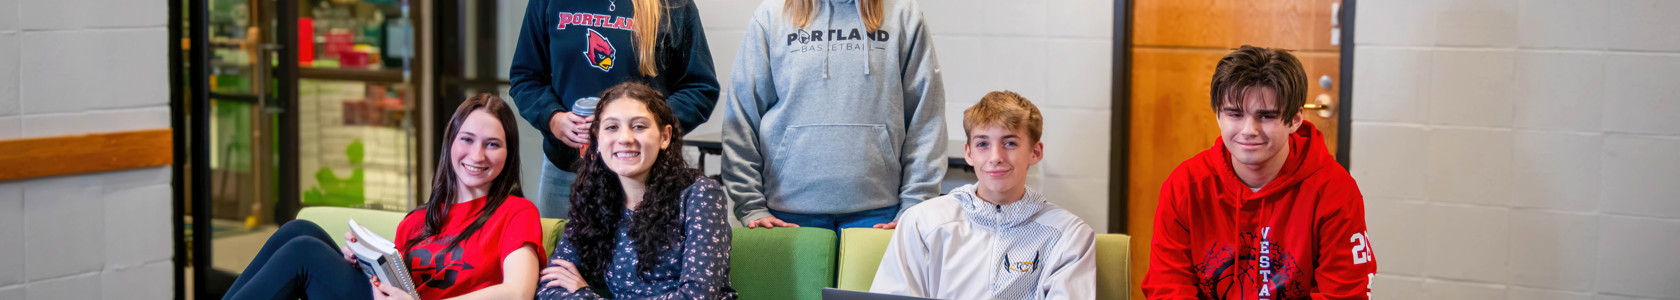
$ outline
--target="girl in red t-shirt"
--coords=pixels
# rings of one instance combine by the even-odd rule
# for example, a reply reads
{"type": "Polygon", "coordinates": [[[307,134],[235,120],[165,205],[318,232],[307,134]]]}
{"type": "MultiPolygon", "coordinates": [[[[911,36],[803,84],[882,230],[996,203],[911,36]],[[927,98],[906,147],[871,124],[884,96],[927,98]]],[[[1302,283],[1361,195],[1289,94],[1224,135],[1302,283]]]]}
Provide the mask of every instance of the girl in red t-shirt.
{"type": "MultiPolygon", "coordinates": [[[[449,122],[433,185],[433,195],[400,223],[395,238],[421,299],[470,298],[503,299],[528,299],[533,297],[542,253],[541,230],[535,205],[520,196],[518,148],[514,114],[506,102],[491,94],[481,94],[468,99],[459,106],[449,122]]],[[[375,286],[352,262],[353,258],[347,249],[333,250],[333,242],[319,226],[304,220],[295,220],[280,227],[231,287],[223,299],[295,299],[300,297],[330,299],[411,299],[409,295],[389,284],[375,286]]]]}

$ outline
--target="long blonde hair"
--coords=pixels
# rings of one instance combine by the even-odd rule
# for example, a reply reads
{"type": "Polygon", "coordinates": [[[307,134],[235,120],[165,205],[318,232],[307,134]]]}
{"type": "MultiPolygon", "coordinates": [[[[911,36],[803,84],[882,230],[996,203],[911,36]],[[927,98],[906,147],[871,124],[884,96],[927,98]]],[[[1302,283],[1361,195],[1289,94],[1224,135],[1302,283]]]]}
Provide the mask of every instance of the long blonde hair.
{"type": "MultiPolygon", "coordinates": [[[[783,14],[788,21],[799,28],[805,28],[815,16],[817,6],[815,2],[819,0],[785,0],[783,14]]],[[[871,32],[878,30],[882,22],[884,13],[883,0],[857,0],[860,3],[859,10],[863,18],[868,31],[871,32]]]]}
{"type": "Polygon", "coordinates": [[[660,24],[663,20],[666,8],[662,0],[633,0],[634,33],[636,37],[636,51],[639,64],[639,72],[650,77],[658,75],[658,62],[656,58],[660,24]]]}

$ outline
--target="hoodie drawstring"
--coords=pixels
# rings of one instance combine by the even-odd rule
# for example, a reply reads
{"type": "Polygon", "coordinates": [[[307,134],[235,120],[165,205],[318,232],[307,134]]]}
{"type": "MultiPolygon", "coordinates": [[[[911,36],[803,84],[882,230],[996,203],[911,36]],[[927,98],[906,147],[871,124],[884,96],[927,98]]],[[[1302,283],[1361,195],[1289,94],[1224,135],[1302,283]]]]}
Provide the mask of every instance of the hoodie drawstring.
{"type": "MultiPolygon", "coordinates": [[[[831,43],[833,39],[832,36],[824,41],[823,49],[824,57],[824,62],[823,77],[825,80],[829,79],[829,57],[832,50],[831,43]]],[[[824,10],[827,12],[826,23],[824,30],[825,32],[832,28],[834,6],[832,2],[823,1],[828,6],[824,10]]]]}
{"type": "MultiPolygon", "coordinates": [[[[874,32],[865,32],[863,41],[864,45],[863,50],[865,54],[865,58],[862,63],[865,76],[870,75],[872,70],[871,62],[872,56],[871,50],[872,48],[870,36],[873,36],[874,32]]],[[[829,58],[833,39],[832,37],[824,41],[824,58],[823,79],[829,79],[829,58]]],[[[827,1],[823,1],[826,5],[827,14],[825,32],[832,32],[833,14],[835,7],[833,2],[827,1]]],[[[857,30],[864,31],[868,31],[867,22],[864,18],[862,11],[862,0],[858,1],[854,1],[854,5],[858,15],[861,27],[857,30]]]]}
{"type": "Polygon", "coordinates": [[[868,37],[872,36],[872,32],[868,32],[869,28],[867,26],[868,22],[863,14],[863,2],[868,0],[859,0],[855,2],[858,17],[859,15],[861,28],[859,30],[865,31],[863,40],[864,46],[862,50],[865,54],[865,58],[862,62],[864,69],[864,75],[870,75],[871,63],[871,39],[868,37]]]}

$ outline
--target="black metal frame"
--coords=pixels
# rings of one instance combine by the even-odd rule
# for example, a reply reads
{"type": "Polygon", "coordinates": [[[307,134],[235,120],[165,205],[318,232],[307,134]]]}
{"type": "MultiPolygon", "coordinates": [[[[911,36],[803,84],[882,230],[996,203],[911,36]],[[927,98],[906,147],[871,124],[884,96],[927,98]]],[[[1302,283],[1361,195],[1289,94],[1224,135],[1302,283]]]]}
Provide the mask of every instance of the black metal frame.
{"type": "Polygon", "coordinates": [[[184,114],[186,113],[184,84],[185,80],[182,68],[182,57],[184,53],[178,43],[182,39],[183,19],[183,0],[169,0],[168,5],[168,60],[169,70],[172,149],[171,179],[172,197],[171,203],[172,261],[174,267],[172,274],[175,299],[184,299],[186,294],[184,269],[187,264],[187,252],[183,234],[184,224],[186,186],[185,177],[187,153],[188,126],[184,114]]]}
{"type": "MultiPolygon", "coordinates": [[[[441,141],[440,135],[445,131],[453,107],[458,106],[464,99],[449,96],[461,94],[460,87],[452,82],[459,80],[459,74],[464,74],[464,64],[463,35],[465,28],[463,13],[466,2],[458,0],[438,0],[433,2],[435,28],[432,33],[435,40],[434,48],[438,52],[432,57],[436,78],[435,83],[432,87],[434,106],[442,109],[432,109],[431,133],[434,141],[441,141]],[[454,76],[443,74],[455,74],[454,76]]],[[[441,154],[441,143],[431,143],[434,145],[421,145],[427,147],[432,147],[432,153],[441,154]]]]}
{"type": "MultiPolygon", "coordinates": [[[[431,130],[426,133],[432,135],[434,141],[441,141],[454,108],[465,100],[460,96],[470,89],[485,91],[494,91],[511,82],[499,78],[496,69],[496,22],[497,3],[493,1],[459,0],[436,0],[434,4],[434,29],[433,36],[437,42],[433,48],[437,51],[433,57],[435,82],[432,88],[434,93],[431,130]],[[467,4],[476,6],[475,40],[464,41],[468,27],[465,16],[467,4]],[[466,59],[474,60],[476,77],[466,78],[466,59]],[[470,42],[478,56],[472,58],[466,58],[465,53],[470,42]]],[[[433,153],[441,153],[442,142],[424,146],[433,147],[433,153]]]]}
{"type": "MultiPolygon", "coordinates": [[[[187,128],[191,136],[188,142],[190,150],[186,156],[190,161],[190,195],[193,219],[192,227],[195,237],[192,246],[192,266],[196,266],[192,275],[194,286],[193,294],[201,296],[205,295],[210,270],[204,267],[211,264],[211,248],[209,243],[205,242],[203,236],[211,232],[210,224],[209,163],[209,133],[206,129],[210,124],[208,108],[210,99],[207,72],[209,58],[207,54],[209,33],[207,24],[188,25],[178,24],[190,28],[189,38],[190,42],[188,70],[191,107],[187,110],[191,120],[187,128]]],[[[189,0],[188,4],[189,18],[185,20],[188,24],[199,23],[208,19],[208,0],[189,0]]],[[[174,233],[183,236],[183,231],[174,233]]],[[[172,20],[177,23],[183,20],[172,20]]]]}
{"type": "MultiPolygon", "coordinates": [[[[299,16],[297,0],[276,0],[276,29],[275,44],[282,45],[279,50],[279,63],[274,72],[279,81],[276,96],[271,102],[277,101],[284,107],[280,116],[279,140],[279,158],[296,160],[298,156],[299,120],[298,109],[298,85],[300,72],[298,64],[298,48],[295,44],[298,40],[297,23],[299,16]]],[[[278,163],[279,172],[278,198],[274,210],[274,224],[282,224],[294,219],[300,207],[299,165],[295,161],[287,162],[278,163]]]]}
{"type": "Polygon", "coordinates": [[[476,39],[473,44],[476,48],[475,67],[476,79],[482,80],[487,79],[493,80],[498,78],[496,56],[497,52],[497,23],[498,1],[470,1],[478,6],[475,19],[479,23],[474,26],[476,39]]]}
{"type": "MultiPolygon", "coordinates": [[[[1125,229],[1129,219],[1129,153],[1131,121],[1130,114],[1130,54],[1132,47],[1132,0],[1116,0],[1113,24],[1114,29],[1112,63],[1111,97],[1112,105],[1109,177],[1109,232],[1131,234],[1125,229]]],[[[1340,36],[1341,46],[1340,51],[1339,89],[1337,159],[1344,167],[1351,168],[1351,145],[1353,88],[1355,7],[1357,0],[1342,0],[1339,23],[1341,27],[1340,36]]]]}
{"type": "Polygon", "coordinates": [[[1130,110],[1130,79],[1131,75],[1130,64],[1132,44],[1132,0],[1116,0],[1113,15],[1113,25],[1111,74],[1111,95],[1112,103],[1109,177],[1110,181],[1108,186],[1109,200],[1109,216],[1108,233],[1127,233],[1126,226],[1129,220],[1129,207],[1128,196],[1129,178],[1130,110]]]}
{"type": "Polygon", "coordinates": [[[1339,23],[1341,27],[1340,36],[1341,46],[1340,51],[1339,90],[1338,125],[1337,160],[1345,168],[1351,168],[1351,147],[1352,119],[1353,89],[1355,44],[1354,40],[1355,12],[1355,7],[1357,0],[1342,0],[1339,17],[1339,23]]]}
{"type": "MultiPolygon", "coordinates": [[[[170,0],[169,5],[169,48],[170,96],[173,156],[172,171],[172,231],[175,299],[184,299],[189,294],[185,286],[189,277],[194,284],[191,294],[201,297],[208,296],[212,272],[211,227],[212,211],[209,155],[210,99],[214,98],[256,103],[257,96],[215,94],[210,91],[208,72],[209,27],[207,23],[209,13],[207,0],[170,0]],[[187,208],[191,208],[192,229],[196,237],[190,246],[185,241],[187,208]],[[183,52],[181,45],[183,29],[188,29],[186,37],[190,44],[183,52]],[[190,276],[184,270],[190,266],[195,268],[190,276]]],[[[273,72],[273,78],[279,79],[278,89],[273,91],[275,104],[281,105],[279,136],[279,157],[297,157],[297,145],[297,67],[295,63],[281,63],[273,72]]],[[[285,199],[298,199],[298,168],[296,164],[279,163],[278,168],[278,199],[274,211],[274,222],[281,223],[294,219],[298,206],[285,199]]],[[[278,49],[280,62],[296,62],[297,48],[286,46],[296,42],[297,30],[295,26],[279,25],[272,42],[283,46],[278,49]]],[[[276,0],[276,24],[295,24],[298,15],[295,0],[276,0]]],[[[266,160],[270,157],[253,157],[266,160]]]]}

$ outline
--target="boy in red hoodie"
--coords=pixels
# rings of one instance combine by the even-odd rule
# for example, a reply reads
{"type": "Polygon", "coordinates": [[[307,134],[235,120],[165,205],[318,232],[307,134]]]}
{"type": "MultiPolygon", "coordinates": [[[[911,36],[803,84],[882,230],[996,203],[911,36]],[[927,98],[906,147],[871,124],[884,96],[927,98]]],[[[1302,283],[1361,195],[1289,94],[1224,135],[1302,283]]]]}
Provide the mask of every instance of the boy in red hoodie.
{"type": "Polygon", "coordinates": [[[1300,61],[1284,50],[1244,46],[1220,60],[1212,79],[1212,104],[1221,133],[1214,146],[1179,165],[1163,184],[1154,223],[1149,269],[1141,287],[1148,299],[1367,299],[1376,266],[1366,228],[1363,199],[1351,175],[1327,152],[1321,133],[1298,110],[1306,101],[1307,81],[1300,61]]]}

